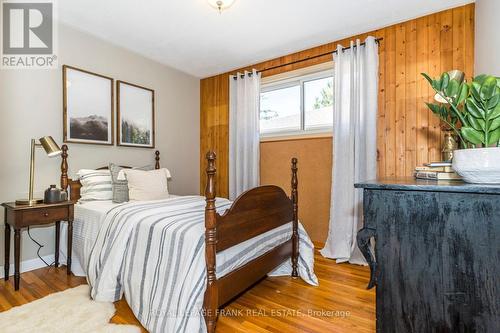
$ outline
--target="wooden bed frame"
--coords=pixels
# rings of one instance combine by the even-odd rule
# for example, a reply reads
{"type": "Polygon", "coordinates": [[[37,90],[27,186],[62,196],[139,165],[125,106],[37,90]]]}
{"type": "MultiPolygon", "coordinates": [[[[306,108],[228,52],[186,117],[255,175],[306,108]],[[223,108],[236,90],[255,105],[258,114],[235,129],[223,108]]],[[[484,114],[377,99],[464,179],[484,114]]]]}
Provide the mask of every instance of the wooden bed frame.
{"type": "MultiPolygon", "coordinates": [[[[272,185],[260,186],[249,190],[240,195],[223,215],[217,214],[215,200],[216,196],[215,189],[216,170],[215,165],[216,156],[214,152],[208,152],[206,156],[208,163],[206,171],[207,176],[205,218],[205,252],[207,276],[207,288],[204,296],[203,313],[206,323],[208,333],[214,333],[218,314],[218,309],[260,280],[280,264],[290,258],[292,263],[292,278],[298,277],[299,239],[298,230],[298,196],[297,159],[293,158],[291,162],[291,197],[287,196],[282,188],[272,185]],[[289,240],[217,280],[216,273],[216,254],[224,250],[285,224],[292,222],[292,235],[289,240]]],[[[69,186],[71,200],[79,200],[81,185],[79,181],[68,179],[67,172],[68,146],[62,145],[61,186],[65,191],[69,186]]],[[[159,152],[155,151],[155,157],[156,163],[154,168],[159,169],[159,152]]]]}

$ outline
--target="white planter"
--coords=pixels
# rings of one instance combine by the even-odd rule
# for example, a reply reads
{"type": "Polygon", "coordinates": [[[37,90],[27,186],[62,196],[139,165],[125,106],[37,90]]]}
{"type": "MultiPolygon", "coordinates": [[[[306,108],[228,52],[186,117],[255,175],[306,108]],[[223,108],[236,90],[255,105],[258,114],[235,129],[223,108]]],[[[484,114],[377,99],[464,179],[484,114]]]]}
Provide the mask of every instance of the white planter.
{"type": "Polygon", "coordinates": [[[471,183],[494,184],[500,184],[500,147],[492,147],[488,148],[464,149],[454,151],[453,164],[453,169],[467,182],[471,183]]]}

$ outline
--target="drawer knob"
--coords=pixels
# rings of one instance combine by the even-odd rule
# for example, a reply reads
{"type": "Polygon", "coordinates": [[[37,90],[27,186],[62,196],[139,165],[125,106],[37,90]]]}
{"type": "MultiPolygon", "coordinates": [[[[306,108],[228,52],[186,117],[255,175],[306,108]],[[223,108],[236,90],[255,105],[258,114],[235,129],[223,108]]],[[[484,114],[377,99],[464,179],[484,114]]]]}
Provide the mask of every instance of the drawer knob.
{"type": "Polygon", "coordinates": [[[48,211],[47,213],[46,211],[43,215],[44,217],[48,217],[49,215],[48,211]]]}

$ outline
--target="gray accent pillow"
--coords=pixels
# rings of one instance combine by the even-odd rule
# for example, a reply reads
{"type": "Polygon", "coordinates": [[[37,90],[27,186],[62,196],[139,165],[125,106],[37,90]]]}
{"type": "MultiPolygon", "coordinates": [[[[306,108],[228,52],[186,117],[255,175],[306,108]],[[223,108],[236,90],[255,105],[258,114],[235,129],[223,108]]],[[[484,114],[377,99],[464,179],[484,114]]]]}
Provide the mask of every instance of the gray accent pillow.
{"type": "MultiPolygon", "coordinates": [[[[119,172],[123,169],[122,167],[113,163],[109,163],[109,170],[111,174],[112,186],[112,201],[115,203],[121,203],[129,201],[129,195],[128,180],[117,180],[119,172]]],[[[147,171],[154,170],[154,166],[150,165],[140,167],[135,167],[132,169],[147,171]]]]}

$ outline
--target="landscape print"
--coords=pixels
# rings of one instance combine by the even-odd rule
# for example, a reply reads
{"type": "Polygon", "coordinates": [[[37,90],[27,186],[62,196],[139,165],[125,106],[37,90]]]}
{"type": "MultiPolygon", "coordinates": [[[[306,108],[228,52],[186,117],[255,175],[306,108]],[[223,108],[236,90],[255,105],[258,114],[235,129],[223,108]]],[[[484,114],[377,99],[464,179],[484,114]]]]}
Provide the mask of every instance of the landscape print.
{"type": "Polygon", "coordinates": [[[142,124],[138,124],[131,120],[123,119],[121,123],[122,139],[122,143],[126,143],[143,145],[147,145],[151,144],[151,131],[142,124]]]}
{"type": "Polygon", "coordinates": [[[107,142],[109,138],[108,135],[108,119],[104,117],[96,115],[92,115],[86,117],[70,118],[70,128],[71,138],[76,139],[83,140],[100,141],[107,142]]]}
{"type": "Polygon", "coordinates": [[[113,145],[113,79],[83,70],[68,66],[63,66],[64,90],[64,142],[103,144],[113,145]]]}
{"type": "Polygon", "coordinates": [[[154,148],[154,91],[150,89],[121,81],[117,81],[117,91],[118,97],[117,106],[118,110],[117,115],[117,119],[120,126],[118,136],[118,145],[126,146],[154,148]]]}

